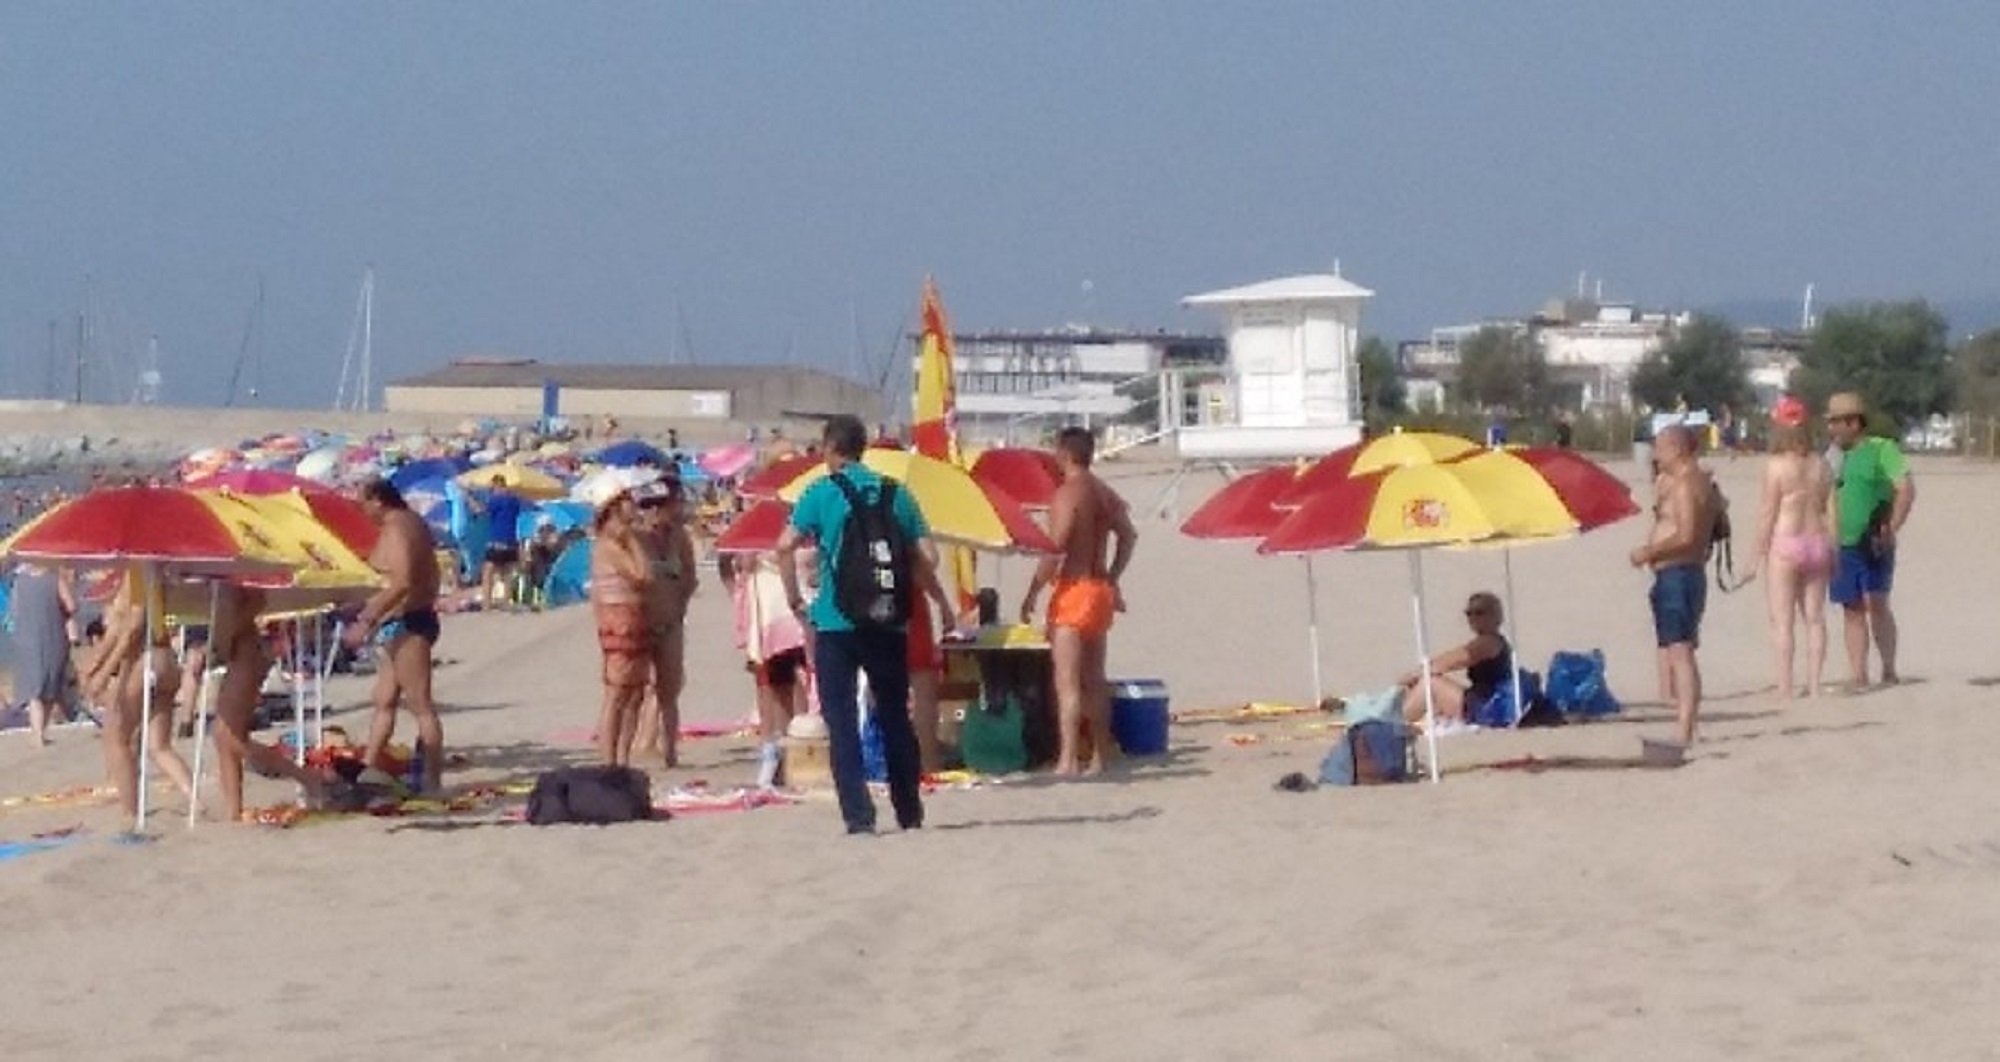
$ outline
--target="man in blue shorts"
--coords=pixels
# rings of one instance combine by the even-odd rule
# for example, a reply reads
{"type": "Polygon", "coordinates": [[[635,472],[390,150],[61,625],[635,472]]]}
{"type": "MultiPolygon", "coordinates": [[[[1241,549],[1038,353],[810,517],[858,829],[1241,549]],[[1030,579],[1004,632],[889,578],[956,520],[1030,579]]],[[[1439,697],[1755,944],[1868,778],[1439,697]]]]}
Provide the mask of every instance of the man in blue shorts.
{"type": "Polygon", "coordinates": [[[489,523],[489,536],[483,559],[480,602],[482,608],[493,608],[496,586],[500,588],[502,597],[510,604],[515,604],[511,589],[522,559],[518,524],[524,508],[520,498],[507,489],[505,478],[497,474],[491,478],[491,489],[484,506],[489,523]]]}
{"type": "Polygon", "coordinates": [[[1898,535],[1912,508],[1915,491],[1905,458],[1894,440],[1867,435],[1867,416],[1860,395],[1845,392],[1830,397],[1825,420],[1834,445],[1828,453],[1836,484],[1831,503],[1840,548],[1829,590],[1831,600],[1843,608],[1846,646],[1851,670],[1851,691],[1868,687],[1868,656],[1871,636],[1880,653],[1884,685],[1899,682],[1896,660],[1898,633],[1890,602],[1898,535]]]}
{"type": "Polygon", "coordinates": [[[1706,599],[1706,563],[1720,502],[1713,483],[1697,461],[1695,436],[1687,426],[1676,424],[1660,431],[1654,443],[1658,468],[1653,527],[1647,543],[1630,553],[1633,567],[1651,567],[1654,574],[1650,603],[1663,674],[1677,712],[1679,741],[1683,747],[1692,746],[1702,690],[1696,652],[1706,599]]]}

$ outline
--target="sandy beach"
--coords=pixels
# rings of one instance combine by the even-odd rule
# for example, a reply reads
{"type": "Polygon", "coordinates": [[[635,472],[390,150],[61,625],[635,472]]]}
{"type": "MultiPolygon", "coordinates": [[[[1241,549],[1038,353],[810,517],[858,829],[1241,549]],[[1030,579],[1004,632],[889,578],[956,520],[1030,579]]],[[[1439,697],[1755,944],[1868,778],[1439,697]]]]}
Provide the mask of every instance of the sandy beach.
{"type": "MultiPolygon", "coordinates": [[[[1897,591],[1908,685],[1861,696],[1775,704],[1761,586],[1711,598],[1702,658],[1711,697],[1695,758],[1678,771],[1628,769],[1641,738],[1671,729],[1655,694],[1644,576],[1624,563],[1641,522],[1513,554],[1521,650],[1538,669],[1554,650],[1604,648],[1625,716],[1602,724],[1447,738],[1445,783],[1290,795],[1271,788],[1285,771],[1313,770],[1332,736],[1312,718],[1179,725],[1171,754],[1095,783],[1016,782],[934,794],[924,832],[848,840],[830,799],[611,828],[535,828],[506,821],[505,805],[462,814],[186,831],[182,799],[164,794],[149,845],[116,845],[116,811],[104,805],[0,805],[0,842],[81,826],[71,844],[0,862],[0,1058],[1020,1058],[2000,1058],[1988,969],[2000,936],[2000,847],[1988,761],[2000,741],[1994,641],[1983,607],[2000,588],[1982,528],[2000,526],[2000,468],[1955,461],[1918,461],[1920,498],[1904,539],[1897,591]],[[1501,769],[1531,753],[1549,770],[1501,769]]],[[[1166,680],[1178,711],[1309,697],[1302,562],[1256,557],[1250,545],[1194,542],[1144,510],[1126,617],[1113,635],[1112,674],[1166,680]]],[[[590,617],[574,609],[544,615],[447,617],[438,681],[457,787],[525,780],[547,767],[583,760],[600,690],[590,617]]],[[[1329,692],[1382,686],[1413,661],[1407,563],[1399,554],[1318,559],[1329,692]]],[[[707,584],[691,618],[689,720],[744,718],[750,702],[718,585],[707,584]]],[[[47,751],[0,734],[0,797],[15,798],[98,782],[96,735],[66,728],[47,751]]],[[[1470,550],[1425,557],[1434,644],[1459,641],[1467,592],[1501,588],[1501,555],[1470,550]]],[[[654,784],[746,784],[756,769],[747,738],[689,743],[687,764],[654,784]]],[[[1112,482],[1143,511],[1167,484],[1166,465],[1110,464],[1112,482]]],[[[1748,535],[1759,461],[1712,461],[1748,535]]],[[[339,680],[337,722],[361,734],[361,680],[339,680]]],[[[1029,564],[1010,559],[1000,576],[1011,613],[1029,564]]],[[[1221,481],[1205,474],[1182,491],[1182,515],[1221,481]]],[[[252,799],[277,802],[285,790],[259,781],[252,799]]],[[[1836,629],[1828,676],[1843,675],[1836,629]]]]}

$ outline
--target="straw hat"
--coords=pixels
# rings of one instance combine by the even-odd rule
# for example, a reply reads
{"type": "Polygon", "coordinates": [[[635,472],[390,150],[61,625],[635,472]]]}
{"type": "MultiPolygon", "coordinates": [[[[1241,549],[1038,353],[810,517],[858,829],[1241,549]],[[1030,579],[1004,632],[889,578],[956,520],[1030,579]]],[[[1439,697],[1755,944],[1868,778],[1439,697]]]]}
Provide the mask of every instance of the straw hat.
{"type": "Polygon", "coordinates": [[[1845,417],[1863,417],[1866,413],[1864,402],[1858,394],[1849,392],[1833,394],[1827,402],[1826,416],[1830,418],[1845,417]]]}
{"type": "Polygon", "coordinates": [[[649,486],[659,479],[657,470],[632,468],[628,469],[608,469],[598,473],[586,480],[580,487],[578,493],[595,510],[601,512],[619,498],[649,486]]]}

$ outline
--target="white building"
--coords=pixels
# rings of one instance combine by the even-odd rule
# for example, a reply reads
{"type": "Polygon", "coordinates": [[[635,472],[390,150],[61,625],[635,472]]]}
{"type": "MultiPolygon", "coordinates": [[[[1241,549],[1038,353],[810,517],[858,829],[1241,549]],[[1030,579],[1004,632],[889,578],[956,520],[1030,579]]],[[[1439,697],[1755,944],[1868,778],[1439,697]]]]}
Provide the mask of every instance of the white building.
{"type": "Polygon", "coordinates": [[[1220,337],[1188,334],[1075,330],[1025,333],[1001,332],[953,334],[958,427],[966,437],[987,442],[1003,441],[1036,420],[1097,425],[1133,414],[1141,384],[1156,384],[1162,369],[1172,365],[1207,365],[1222,361],[1224,347],[1220,337]]]}
{"type": "Polygon", "coordinates": [[[1569,400],[1584,408],[1630,406],[1630,378],[1642,360],[1670,340],[1674,329],[1688,321],[1688,315],[1641,311],[1631,303],[1600,303],[1588,299],[1554,300],[1533,318],[1499,320],[1433,329],[1429,340],[1401,344],[1399,351],[1402,370],[1423,384],[1411,390],[1435,396],[1456,379],[1461,345],[1484,329],[1497,328],[1529,333],[1539,345],[1557,383],[1570,391],[1569,400]]]}
{"type": "Polygon", "coordinates": [[[1318,455],[1359,440],[1362,431],[1356,360],[1362,308],[1373,293],[1337,275],[1317,274],[1288,277],[1187,297],[1184,305],[1215,309],[1225,318],[1228,350],[1225,378],[1204,398],[1204,414],[1176,432],[1182,458],[1247,459],[1318,455]]]}

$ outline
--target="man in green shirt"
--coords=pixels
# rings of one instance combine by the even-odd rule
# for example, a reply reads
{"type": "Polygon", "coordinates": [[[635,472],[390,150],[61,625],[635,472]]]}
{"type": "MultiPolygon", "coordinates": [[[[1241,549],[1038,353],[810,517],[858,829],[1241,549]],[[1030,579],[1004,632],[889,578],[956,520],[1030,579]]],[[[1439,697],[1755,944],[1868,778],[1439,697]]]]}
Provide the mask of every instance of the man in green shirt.
{"type": "Polygon", "coordinates": [[[1853,691],[1868,687],[1868,656],[1871,634],[1882,659],[1882,682],[1893,685],[1900,680],[1896,665],[1897,629],[1890,603],[1898,535],[1908,517],[1916,494],[1905,457],[1893,440],[1868,435],[1866,410],[1859,395],[1843,392],[1830,397],[1825,420],[1834,445],[1829,454],[1837,482],[1830,502],[1839,545],[1838,564],[1830,585],[1830,599],[1842,607],[1853,691]]]}
{"type": "MultiPolygon", "coordinates": [[[[909,712],[908,633],[903,619],[880,621],[865,615],[848,615],[840,600],[849,562],[842,547],[856,503],[878,511],[889,490],[887,520],[893,521],[905,545],[905,570],[894,573],[888,591],[901,600],[904,616],[917,593],[938,603],[937,616],[949,618],[954,612],[938,578],[927,524],[910,493],[867,467],[862,460],[867,441],[865,426],[855,416],[830,417],[822,434],[827,474],[810,485],[798,499],[776,548],[779,573],[791,607],[814,632],[810,640],[820,710],[827,727],[832,772],[839,805],[849,834],[866,835],[875,832],[876,810],[864,773],[858,709],[859,675],[866,674],[882,739],[889,793],[898,825],[905,831],[923,826],[920,750],[909,712]],[[796,552],[804,539],[816,540],[821,568],[821,590],[808,606],[799,587],[796,552]]],[[[872,534],[861,542],[888,543],[872,534]]]]}

